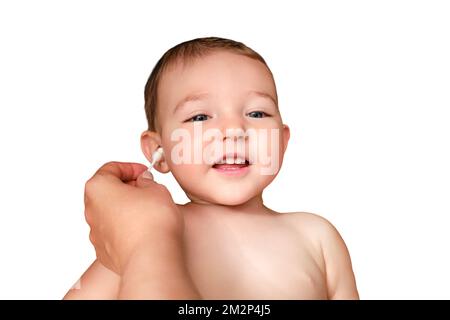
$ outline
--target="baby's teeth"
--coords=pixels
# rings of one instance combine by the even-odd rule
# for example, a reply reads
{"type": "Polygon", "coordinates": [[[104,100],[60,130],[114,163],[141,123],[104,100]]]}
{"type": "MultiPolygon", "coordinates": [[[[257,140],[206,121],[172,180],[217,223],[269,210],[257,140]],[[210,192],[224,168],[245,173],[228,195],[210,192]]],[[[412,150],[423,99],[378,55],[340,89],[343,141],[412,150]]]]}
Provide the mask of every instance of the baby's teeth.
{"type": "Polygon", "coordinates": [[[228,157],[224,159],[218,161],[217,164],[245,164],[246,162],[247,161],[243,158],[234,158],[228,157]]]}
{"type": "Polygon", "coordinates": [[[226,164],[234,164],[234,159],[230,158],[227,158],[226,160],[226,164]]]}

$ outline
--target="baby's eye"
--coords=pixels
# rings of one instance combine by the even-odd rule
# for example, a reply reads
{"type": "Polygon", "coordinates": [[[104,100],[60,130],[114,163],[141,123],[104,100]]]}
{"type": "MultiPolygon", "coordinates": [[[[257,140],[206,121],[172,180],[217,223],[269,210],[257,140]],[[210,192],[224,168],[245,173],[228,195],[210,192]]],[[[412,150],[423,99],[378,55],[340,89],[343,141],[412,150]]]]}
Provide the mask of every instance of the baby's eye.
{"type": "Polygon", "coordinates": [[[208,118],[208,116],[204,114],[198,114],[187,120],[187,122],[204,121],[206,121],[208,118]]]}
{"type": "Polygon", "coordinates": [[[267,116],[269,115],[264,112],[260,111],[255,111],[248,113],[249,116],[255,118],[262,118],[267,116]]]}

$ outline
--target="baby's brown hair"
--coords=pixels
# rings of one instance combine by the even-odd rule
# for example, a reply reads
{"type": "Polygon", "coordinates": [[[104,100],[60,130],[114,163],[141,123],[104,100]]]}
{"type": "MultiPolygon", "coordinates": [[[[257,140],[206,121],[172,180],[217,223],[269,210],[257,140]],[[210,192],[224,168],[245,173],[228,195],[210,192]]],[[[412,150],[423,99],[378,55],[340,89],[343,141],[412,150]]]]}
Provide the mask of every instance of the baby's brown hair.
{"type": "Polygon", "coordinates": [[[228,39],[216,37],[205,37],[203,38],[198,38],[183,42],[169,49],[159,60],[156,64],[151,73],[146,84],[144,92],[145,106],[145,111],[147,119],[149,131],[156,131],[157,90],[159,82],[164,71],[172,64],[180,60],[184,62],[191,61],[199,57],[203,56],[216,50],[224,50],[243,55],[261,62],[265,65],[273,78],[272,73],[264,59],[257,52],[240,42],[228,39]]]}

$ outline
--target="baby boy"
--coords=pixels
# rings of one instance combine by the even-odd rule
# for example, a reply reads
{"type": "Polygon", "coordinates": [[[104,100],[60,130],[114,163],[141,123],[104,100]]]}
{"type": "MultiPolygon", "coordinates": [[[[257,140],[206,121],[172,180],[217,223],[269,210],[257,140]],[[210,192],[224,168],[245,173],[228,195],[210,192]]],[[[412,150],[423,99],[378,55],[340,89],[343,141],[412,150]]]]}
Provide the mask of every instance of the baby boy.
{"type": "MultiPolygon", "coordinates": [[[[171,172],[190,200],[187,204],[176,204],[183,217],[185,225],[183,237],[186,265],[198,291],[203,299],[359,299],[349,254],[344,242],[331,223],[316,214],[304,212],[278,213],[264,205],[262,193],[279,172],[290,136],[289,127],[283,123],[279,108],[276,88],[273,76],[265,61],[258,53],[239,42],[221,38],[210,37],[196,39],[181,43],[167,51],[153,69],[145,89],[145,108],[149,128],[141,136],[142,149],[149,162],[156,148],[161,147],[164,152],[162,159],[153,167],[161,173],[171,172]]],[[[65,299],[117,299],[121,277],[96,260],[82,276],[78,286],[67,293],[65,299]]]]}

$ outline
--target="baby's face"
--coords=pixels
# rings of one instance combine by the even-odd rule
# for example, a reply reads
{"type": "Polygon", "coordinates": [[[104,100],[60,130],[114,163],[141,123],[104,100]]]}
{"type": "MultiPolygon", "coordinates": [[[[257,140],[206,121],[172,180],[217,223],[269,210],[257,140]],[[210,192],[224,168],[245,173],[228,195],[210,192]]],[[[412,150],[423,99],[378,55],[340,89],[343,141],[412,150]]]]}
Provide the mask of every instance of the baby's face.
{"type": "Polygon", "coordinates": [[[278,108],[276,90],[272,77],[263,63],[245,56],[223,51],[219,51],[197,59],[191,63],[174,65],[165,72],[159,84],[157,122],[160,128],[161,145],[164,149],[166,162],[175,178],[191,200],[199,202],[227,205],[238,205],[260,195],[265,187],[274,179],[280,168],[289,137],[289,128],[283,124],[278,108]]]}

